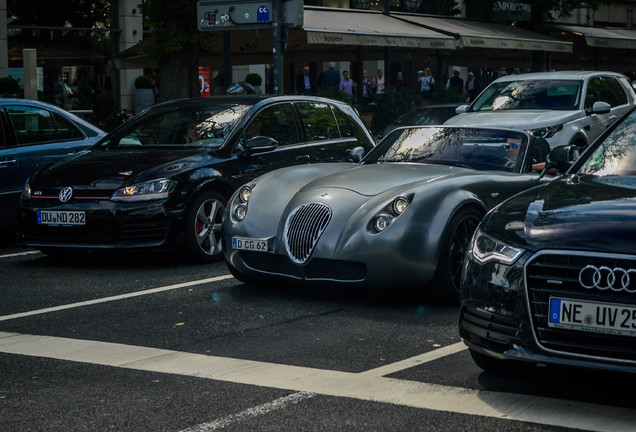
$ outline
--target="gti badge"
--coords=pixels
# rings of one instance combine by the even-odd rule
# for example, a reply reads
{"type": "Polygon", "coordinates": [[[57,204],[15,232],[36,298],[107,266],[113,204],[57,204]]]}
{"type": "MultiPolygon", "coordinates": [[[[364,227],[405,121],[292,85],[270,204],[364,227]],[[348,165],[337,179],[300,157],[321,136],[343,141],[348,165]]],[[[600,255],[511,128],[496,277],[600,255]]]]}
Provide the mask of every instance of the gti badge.
{"type": "Polygon", "coordinates": [[[66,202],[70,200],[73,195],[73,191],[71,187],[65,187],[60,191],[59,196],[59,200],[62,202],[66,202]]]}

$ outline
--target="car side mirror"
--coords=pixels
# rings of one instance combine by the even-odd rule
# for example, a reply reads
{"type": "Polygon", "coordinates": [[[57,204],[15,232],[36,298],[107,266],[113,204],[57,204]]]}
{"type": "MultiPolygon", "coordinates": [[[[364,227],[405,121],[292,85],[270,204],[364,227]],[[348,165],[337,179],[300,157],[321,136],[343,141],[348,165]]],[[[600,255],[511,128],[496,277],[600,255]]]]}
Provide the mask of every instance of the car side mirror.
{"type": "Polygon", "coordinates": [[[579,156],[580,147],[576,145],[565,145],[563,146],[558,146],[551,150],[547,157],[546,169],[555,168],[560,172],[565,172],[579,156]]]}
{"type": "Polygon", "coordinates": [[[349,156],[349,160],[355,163],[360,163],[365,153],[365,149],[361,146],[358,146],[352,149],[348,149],[347,152],[349,156]]]}
{"type": "Polygon", "coordinates": [[[456,108],[455,111],[456,114],[460,114],[466,112],[469,106],[468,104],[463,104],[465,105],[461,105],[456,108]]]}
{"type": "Polygon", "coordinates": [[[603,114],[608,113],[611,111],[611,107],[609,103],[600,101],[594,103],[591,112],[593,114],[603,114]]]}
{"type": "Polygon", "coordinates": [[[278,147],[278,141],[270,137],[262,136],[256,136],[246,141],[244,148],[243,155],[249,155],[255,153],[271,151],[278,147]]]}

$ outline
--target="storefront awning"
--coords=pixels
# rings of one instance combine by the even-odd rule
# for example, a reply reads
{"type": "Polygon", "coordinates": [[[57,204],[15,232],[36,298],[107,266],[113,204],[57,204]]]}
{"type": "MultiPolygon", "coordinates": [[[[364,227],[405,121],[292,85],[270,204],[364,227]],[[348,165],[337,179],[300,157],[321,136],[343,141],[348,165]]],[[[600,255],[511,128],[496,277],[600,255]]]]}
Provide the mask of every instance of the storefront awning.
{"type": "Polygon", "coordinates": [[[610,28],[594,27],[571,25],[554,24],[547,27],[578,35],[583,36],[587,45],[593,47],[627,49],[636,49],[636,30],[623,28],[610,28]]]}
{"type": "Polygon", "coordinates": [[[511,25],[454,18],[437,17],[395,13],[391,15],[406,21],[453,36],[457,39],[459,48],[484,48],[541,51],[567,53],[573,53],[573,43],[560,40],[511,25]]]}
{"type": "Polygon", "coordinates": [[[382,47],[440,49],[451,50],[455,49],[455,41],[453,37],[428,29],[385,15],[380,12],[345,9],[305,7],[303,30],[307,33],[307,44],[340,45],[353,45],[382,47]]]}

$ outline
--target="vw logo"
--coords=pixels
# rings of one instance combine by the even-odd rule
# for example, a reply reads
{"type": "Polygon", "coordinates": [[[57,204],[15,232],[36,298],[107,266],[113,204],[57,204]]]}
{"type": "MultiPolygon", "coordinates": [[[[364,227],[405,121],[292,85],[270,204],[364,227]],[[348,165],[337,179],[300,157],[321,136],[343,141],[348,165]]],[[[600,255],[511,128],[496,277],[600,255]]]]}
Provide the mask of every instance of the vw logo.
{"type": "Polygon", "coordinates": [[[618,292],[623,290],[630,293],[636,293],[636,286],[632,287],[631,277],[636,273],[636,269],[630,269],[626,270],[620,267],[612,268],[605,266],[597,267],[592,265],[588,265],[579,272],[579,281],[582,286],[587,289],[595,288],[603,291],[609,289],[618,292]]]}
{"type": "Polygon", "coordinates": [[[65,187],[60,191],[59,196],[59,200],[62,202],[66,202],[70,200],[73,194],[73,191],[71,187],[65,187]]]}

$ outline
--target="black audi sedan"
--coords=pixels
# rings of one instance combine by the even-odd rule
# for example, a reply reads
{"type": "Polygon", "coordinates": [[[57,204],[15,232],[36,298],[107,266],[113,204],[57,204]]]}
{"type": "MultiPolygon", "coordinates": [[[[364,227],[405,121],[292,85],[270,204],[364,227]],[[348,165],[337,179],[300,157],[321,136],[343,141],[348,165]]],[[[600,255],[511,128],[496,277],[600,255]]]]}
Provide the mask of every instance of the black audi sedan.
{"type": "MultiPolygon", "coordinates": [[[[553,364],[636,373],[636,111],[632,111],[581,155],[564,175],[547,184],[527,190],[505,201],[482,220],[474,236],[465,261],[460,288],[461,305],[459,331],[476,364],[485,370],[495,372],[515,372],[537,364],[553,364]]],[[[563,148],[555,148],[548,158],[549,167],[565,164],[563,148]]]]}
{"type": "Polygon", "coordinates": [[[89,249],[145,249],[150,248],[183,249],[193,261],[207,262],[222,258],[220,239],[221,223],[227,199],[239,186],[265,172],[290,165],[357,160],[374,145],[374,140],[354,110],[346,104],[328,99],[300,96],[282,96],[268,97],[249,95],[190,99],[167,102],[151,107],[110,133],[88,150],[61,160],[42,169],[29,178],[23,188],[19,212],[18,243],[37,248],[50,255],[89,249]]]}

